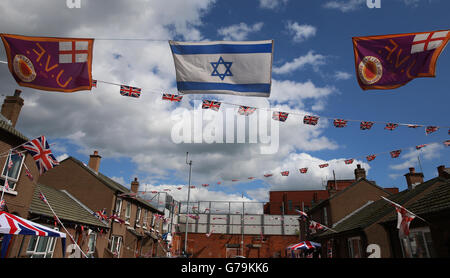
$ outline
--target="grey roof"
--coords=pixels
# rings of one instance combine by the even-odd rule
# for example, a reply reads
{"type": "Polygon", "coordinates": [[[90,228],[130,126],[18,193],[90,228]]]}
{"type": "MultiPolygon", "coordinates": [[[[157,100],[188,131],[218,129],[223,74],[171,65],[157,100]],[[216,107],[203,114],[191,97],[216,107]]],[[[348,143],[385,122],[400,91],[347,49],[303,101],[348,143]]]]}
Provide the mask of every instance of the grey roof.
{"type": "Polygon", "coordinates": [[[1,116],[0,121],[0,129],[5,131],[10,134],[24,141],[29,141],[29,139],[24,135],[12,126],[10,121],[3,116],[1,116]]]}
{"type": "MultiPolygon", "coordinates": [[[[339,233],[355,230],[363,229],[371,225],[390,213],[395,216],[394,211],[395,213],[394,207],[388,202],[382,199],[380,199],[372,203],[342,222],[332,228],[339,233]]],[[[413,198],[417,196],[437,182],[445,182],[445,179],[438,177],[418,185],[413,189],[409,189],[387,197],[390,200],[401,205],[402,205],[413,198]]],[[[327,236],[332,234],[332,231],[326,231],[318,235],[318,237],[327,236]]]]}
{"type": "Polygon", "coordinates": [[[53,213],[46,203],[41,200],[39,196],[40,192],[42,192],[55,213],[62,222],[68,221],[85,225],[105,228],[109,228],[109,225],[101,221],[96,217],[95,217],[91,211],[87,210],[85,206],[68,194],[64,192],[42,184],[38,184],[35,189],[33,196],[32,202],[29,209],[30,213],[52,218],[54,217],[53,213]]]}

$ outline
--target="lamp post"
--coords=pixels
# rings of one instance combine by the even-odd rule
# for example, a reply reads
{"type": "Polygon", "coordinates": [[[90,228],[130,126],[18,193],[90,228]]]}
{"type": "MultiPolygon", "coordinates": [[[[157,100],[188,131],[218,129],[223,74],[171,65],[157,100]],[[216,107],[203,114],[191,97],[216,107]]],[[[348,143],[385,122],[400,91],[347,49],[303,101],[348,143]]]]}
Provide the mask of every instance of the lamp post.
{"type": "Polygon", "coordinates": [[[188,151],[186,154],[186,164],[188,164],[190,168],[189,169],[189,179],[188,192],[187,205],[187,209],[185,225],[185,237],[184,252],[187,257],[187,244],[188,228],[188,224],[189,218],[188,216],[190,211],[189,210],[190,193],[191,181],[192,165],[192,161],[191,159],[188,163],[188,151]]]}

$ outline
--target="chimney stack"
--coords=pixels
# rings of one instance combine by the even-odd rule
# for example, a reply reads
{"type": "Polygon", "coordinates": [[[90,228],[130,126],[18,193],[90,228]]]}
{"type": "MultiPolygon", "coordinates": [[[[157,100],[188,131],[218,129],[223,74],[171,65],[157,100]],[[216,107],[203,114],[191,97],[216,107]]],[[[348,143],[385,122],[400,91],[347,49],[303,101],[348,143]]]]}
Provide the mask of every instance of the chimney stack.
{"type": "Polygon", "coordinates": [[[366,177],[366,172],[364,168],[363,167],[362,169],[360,164],[358,164],[356,169],[354,170],[355,176],[355,180],[357,181],[363,178],[365,179],[366,177]]]}
{"type": "Polygon", "coordinates": [[[1,114],[9,120],[11,121],[13,127],[15,127],[18,120],[21,109],[24,104],[24,100],[20,97],[20,95],[22,91],[20,90],[15,90],[14,96],[7,96],[4,100],[4,102],[1,108],[1,114]]]}
{"type": "Polygon", "coordinates": [[[135,193],[139,192],[138,191],[139,185],[138,178],[136,177],[135,176],[134,181],[131,182],[131,191],[135,193]]]}
{"type": "Polygon", "coordinates": [[[405,176],[408,187],[408,189],[414,189],[415,186],[419,184],[423,183],[423,179],[424,177],[423,173],[416,173],[414,167],[410,167],[409,170],[410,172],[404,175],[405,176]]]}
{"type": "Polygon", "coordinates": [[[94,151],[94,152],[91,156],[90,154],[90,159],[88,165],[90,168],[96,172],[99,172],[99,169],[101,157],[102,156],[98,155],[98,151],[94,151]]]}
{"type": "Polygon", "coordinates": [[[449,179],[450,177],[450,173],[447,171],[446,170],[445,165],[442,165],[437,167],[438,172],[438,176],[441,177],[446,178],[444,179],[449,179]]]}

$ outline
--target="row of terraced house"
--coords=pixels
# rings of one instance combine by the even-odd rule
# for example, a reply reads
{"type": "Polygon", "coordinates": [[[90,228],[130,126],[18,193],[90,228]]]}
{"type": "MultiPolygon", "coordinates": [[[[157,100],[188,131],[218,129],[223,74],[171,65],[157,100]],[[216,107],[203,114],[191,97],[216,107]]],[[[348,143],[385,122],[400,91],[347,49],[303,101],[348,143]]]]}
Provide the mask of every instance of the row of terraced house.
{"type": "MultiPolygon", "coordinates": [[[[8,154],[10,150],[34,138],[28,138],[15,128],[24,102],[20,95],[22,91],[16,90],[13,96],[6,96],[1,109],[0,122],[0,162],[2,169],[0,177],[0,191],[4,191],[3,198],[5,202],[4,211],[39,224],[57,229],[62,232],[67,231],[72,239],[67,241],[67,248],[63,251],[60,240],[56,238],[24,235],[13,235],[3,257],[12,258],[44,257],[48,258],[75,257],[114,258],[155,257],[166,257],[168,246],[165,236],[163,212],[138,195],[139,182],[137,178],[131,181],[129,189],[101,173],[100,168],[101,156],[95,150],[86,164],[74,157],[69,157],[61,161],[59,165],[40,175],[33,158],[20,147],[11,156],[12,167],[7,170],[8,154]],[[50,207],[40,199],[40,193],[44,194],[50,207]],[[31,171],[32,181],[26,175],[26,170],[31,171]],[[6,174],[9,186],[4,189],[6,174]],[[56,221],[55,214],[60,221],[56,221]]],[[[0,234],[0,247],[5,237],[0,234]]]]}

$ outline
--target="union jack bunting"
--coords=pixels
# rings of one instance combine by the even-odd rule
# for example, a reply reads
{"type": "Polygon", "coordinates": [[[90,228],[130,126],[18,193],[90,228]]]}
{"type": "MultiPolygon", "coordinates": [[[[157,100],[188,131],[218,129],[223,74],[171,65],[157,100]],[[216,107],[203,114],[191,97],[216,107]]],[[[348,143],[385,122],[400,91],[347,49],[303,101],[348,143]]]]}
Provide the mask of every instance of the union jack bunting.
{"type": "Polygon", "coordinates": [[[210,185],[208,184],[202,184],[203,187],[208,187],[210,185]]]}
{"type": "Polygon", "coordinates": [[[3,198],[0,202],[0,211],[3,211],[5,207],[6,203],[4,199],[3,198]]]}
{"type": "Polygon", "coordinates": [[[417,151],[418,150],[426,146],[427,146],[427,144],[424,144],[416,146],[417,151]]]}
{"type": "Polygon", "coordinates": [[[194,186],[190,186],[191,189],[194,189],[196,187],[194,186]]]}
{"type": "Polygon", "coordinates": [[[305,124],[312,125],[317,125],[319,119],[320,118],[316,116],[312,116],[306,115],[303,120],[304,125],[305,124]]]}
{"type": "Polygon", "coordinates": [[[48,141],[46,140],[45,136],[41,136],[37,138],[30,141],[26,142],[23,146],[31,155],[35,161],[39,170],[40,175],[41,175],[55,166],[59,165],[59,163],[54,156],[51,151],[49,147],[48,141]]]}
{"type": "Polygon", "coordinates": [[[398,127],[398,124],[392,123],[387,123],[384,129],[388,130],[392,130],[391,131],[398,127]]]}
{"type": "Polygon", "coordinates": [[[280,173],[282,174],[280,175],[284,176],[288,176],[289,175],[289,171],[284,171],[280,173]]]}
{"type": "Polygon", "coordinates": [[[371,129],[374,123],[372,122],[366,121],[362,121],[360,125],[360,129],[363,130],[367,130],[371,129]]]}
{"type": "Polygon", "coordinates": [[[329,166],[329,164],[327,163],[326,164],[322,164],[318,166],[321,168],[324,168],[329,166]]]}
{"type": "Polygon", "coordinates": [[[267,177],[265,178],[273,176],[273,174],[264,174],[264,177],[267,177]]]}
{"type": "Polygon", "coordinates": [[[165,100],[171,101],[174,102],[180,102],[182,100],[183,96],[181,95],[167,94],[163,94],[162,99],[165,100]]]}
{"type": "Polygon", "coordinates": [[[98,218],[103,220],[107,220],[108,219],[108,215],[107,217],[106,212],[104,208],[103,210],[99,211],[97,211],[94,215],[98,218]]]}
{"type": "Polygon", "coordinates": [[[299,169],[300,173],[305,174],[303,173],[307,173],[308,168],[304,167],[306,168],[303,168],[299,169]]]}
{"type": "Polygon", "coordinates": [[[221,103],[221,102],[205,100],[203,100],[202,107],[202,109],[210,109],[215,111],[219,111],[221,103]]]}
{"type": "Polygon", "coordinates": [[[97,80],[92,80],[92,87],[97,87],[97,80]]]}
{"type": "Polygon", "coordinates": [[[181,190],[183,188],[181,187],[177,187],[178,190],[181,190]]]}
{"type": "Polygon", "coordinates": [[[256,108],[245,106],[240,106],[238,112],[240,115],[244,115],[247,116],[253,114],[256,110],[256,108]]]}
{"type": "Polygon", "coordinates": [[[132,86],[121,85],[120,88],[120,94],[123,96],[127,96],[137,98],[139,98],[141,93],[141,88],[131,87],[132,86]]]}
{"type": "Polygon", "coordinates": [[[342,128],[346,126],[347,124],[347,120],[339,119],[335,119],[334,122],[334,126],[338,128],[342,128]]]}
{"type": "Polygon", "coordinates": [[[426,133],[427,135],[432,133],[438,130],[440,128],[436,126],[427,126],[426,129],[426,133]]]}
{"type": "Polygon", "coordinates": [[[446,140],[444,143],[445,144],[443,145],[450,146],[450,140],[446,140]]]}
{"type": "Polygon", "coordinates": [[[172,191],[169,189],[162,189],[165,191],[172,191]]]}
{"type": "Polygon", "coordinates": [[[13,167],[13,163],[11,159],[9,159],[8,166],[8,170],[9,170],[13,167]]]}
{"type": "Polygon", "coordinates": [[[33,181],[33,177],[31,173],[28,169],[25,169],[25,173],[28,178],[32,181],[33,181]]]}
{"type": "Polygon", "coordinates": [[[280,122],[284,122],[286,121],[288,117],[288,113],[284,112],[273,112],[272,118],[275,120],[282,121],[280,122]]]}
{"type": "Polygon", "coordinates": [[[46,198],[41,191],[39,194],[39,198],[45,203],[47,204],[48,202],[46,198]]]}
{"type": "Polygon", "coordinates": [[[247,179],[251,180],[255,179],[255,177],[250,177],[247,179]]]}
{"type": "Polygon", "coordinates": [[[232,179],[232,182],[236,182],[240,180],[237,179],[232,179]]]}
{"type": "Polygon", "coordinates": [[[394,150],[396,151],[391,151],[390,154],[392,158],[396,158],[399,157],[399,156],[401,152],[401,150],[394,150]]]}
{"type": "Polygon", "coordinates": [[[3,188],[4,190],[9,191],[10,187],[9,186],[8,180],[6,178],[4,184],[3,188]]]}
{"type": "Polygon", "coordinates": [[[369,161],[373,161],[376,157],[376,155],[370,155],[365,158],[369,161]]]}
{"type": "Polygon", "coordinates": [[[354,159],[349,159],[344,161],[346,165],[347,164],[352,164],[354,161],[354,159]]]}

